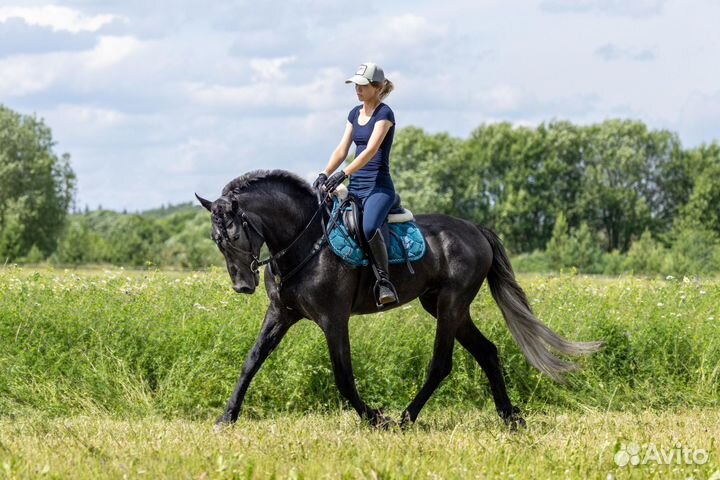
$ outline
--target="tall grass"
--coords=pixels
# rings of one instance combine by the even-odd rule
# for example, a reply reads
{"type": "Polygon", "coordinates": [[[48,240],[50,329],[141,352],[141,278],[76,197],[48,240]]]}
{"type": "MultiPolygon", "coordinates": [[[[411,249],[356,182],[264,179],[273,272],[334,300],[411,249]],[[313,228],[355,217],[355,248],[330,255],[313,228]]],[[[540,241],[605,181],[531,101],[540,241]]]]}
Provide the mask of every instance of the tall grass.
{"type": "MultiPolygon", "coordinates": [[[[15,417],[38,412],[55,417],[99,412],[119,416],[159,415],[172,418],[207,419],[219,413],[232,390],[243,361],[258,332],[268,301],[261,288],[252,296],[234,294],[225,273],[218,269],[205,273],[126,272],[122,270],[86,272],[9,268],[0,270],[0,417],[15,417]]],[[[570,376],[568,385],[558,385],[530,367],[513,341],[488,290],[484,287],[471,309],[476,325],[498,346],[512,400],[527,409],[545,411],[559,407],[573,411],[596,409],[620,411],[687,406],[718,407],[720,370],[720,286],[716,281],[698,282],[688,279],[595,278],[564,275],[519,277],[540,319],[569,339],[606,341],[606,349],[580,361],[583,370],[570,376]]],[[[359,391],[371,405],[403,409],[422,384],[431,353],[435,321],[415,302],[394,311],[354,318],[351,322],[353,360],[359,391]]],[[[319,329],[307,320],[294,327],[254,380],[245,403],[244,416],[263,417],[281,412],[332,411],[345,405],[334,384],[326,344],[319,329]]],[[[454,355],[454,370],[429,403],[429,409],[491,406],[492,402],[484,374],[470,355],[457,346],[454,355]]]]}

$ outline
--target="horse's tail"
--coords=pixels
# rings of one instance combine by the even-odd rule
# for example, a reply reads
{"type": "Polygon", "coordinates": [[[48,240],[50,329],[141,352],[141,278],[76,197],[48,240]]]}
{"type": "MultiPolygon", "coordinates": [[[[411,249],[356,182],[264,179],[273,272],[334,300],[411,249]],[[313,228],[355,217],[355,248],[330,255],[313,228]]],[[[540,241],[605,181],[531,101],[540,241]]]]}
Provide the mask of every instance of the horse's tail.
{"type": "Polygon", "coordinates": [[[572,342],[561,337],[535,317],[524,292],[516,280],[511,265],[501,241],[495,233],[477,224],[477,226],[490,243],[493,254],[493,261],[487,278],[492,295],[499,307],[514,338],[528,361],[539,370],[559,382],[563,381],[562,373],[578,368],[575,364],[561,360],[555,356],[546,348],[545,344],[564,354],[571,355],[588,354],[600,349],[604,344],[598,341],[586,342],[572,342]]]}

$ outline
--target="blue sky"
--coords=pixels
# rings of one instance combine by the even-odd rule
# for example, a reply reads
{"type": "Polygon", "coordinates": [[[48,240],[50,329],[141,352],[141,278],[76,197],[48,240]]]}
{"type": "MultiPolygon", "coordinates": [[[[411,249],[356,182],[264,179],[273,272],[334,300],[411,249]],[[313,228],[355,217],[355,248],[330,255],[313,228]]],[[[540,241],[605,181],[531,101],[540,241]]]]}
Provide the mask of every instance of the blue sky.
{"type": "Polygon", "coordinates": [[[586,124],[616,117],[640,119],[653,127],[676,131],[686,147],[720,138],[720,0],[683,0],[395,1],[338,2],[327,0],[250,1],[146,0],[71,0],[55,2],[3,0],[0,4],[0,103],[26,114],[37,113],[53,130],[57,153],[69,152],[79,180],[78,206],[135,210],[193,200],[193,191],[214,198],[228,180],[253,168],[284,168],[310,179],[323,167],[342,133],[347,112],[357,102],[352,87],[343,83],[362,61],[377,61],[397,87],[386,102],[394,108],[398,126],[417,125],[431,132],[446,131],[463,137],[483,122],[510,121],[520,125],[535,125],[543,121],[566,120],[586,124]]]}

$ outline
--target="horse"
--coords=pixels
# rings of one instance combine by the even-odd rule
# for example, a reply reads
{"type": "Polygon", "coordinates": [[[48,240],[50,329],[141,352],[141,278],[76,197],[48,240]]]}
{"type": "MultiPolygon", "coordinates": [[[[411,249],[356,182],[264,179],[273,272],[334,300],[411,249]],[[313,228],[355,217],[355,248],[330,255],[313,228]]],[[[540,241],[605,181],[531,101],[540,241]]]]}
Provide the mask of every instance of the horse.
{"type": "MultiPolygon", "coordinates": [[[[369,267],[352,268],[327,247],[325,226],[329,219],[329,210],[322,205],[327,201],[302,178],[285,170],[254,170],[234,179],[225,186],[220,197],[213,202],[196,195],[202,206],[211,213],[213,238],[224,257],[233,288],[238,293],[253,294],[259,284],[259,268],[265,264],[264,283],[270,303],[257,339],[247,355],[238,381],[224,411],[217,421],[217,427],[234,423],[238,418],[245,395],[254,376],[291,327],[303,318],[316,323],[325,335],[337,387],[360,417],[372,425],[380,426],[395,423],[379,409],[371,407],[363,401],[356,387],[352,366],[348,326],[350,316],[378,312],[373,293],[374,277],[369,267]],[[271,256],[263,261],[259,256],[264,243],[271,256]]],[[[509,259],[498,236],[491,230],[466,220],[443,214],[415,215],[415,221],[425,237],[426,254],[413,264],[414,274],[403,264],[390,265],[390,277],[397,288],[398,302],[382,310],[395,308],[418,298],[423,308],[437,320],[432,358],[422,387],[400,416],[401,427],[415,422],[421,410],[438,386],[451,372],[455,340],[472,355],[487,376],[497,413],[505,423],[514,428],[525,424],[519,408],[512,404],[507,392],[496,346],[481,333],[471,318],[470,305],[485,280],[516,342],[531,365],[557,381],[563,382],[563,374],[578,367],[574,364],[556,357],[547,347],[567,355],[589,354],[598,350],[603,342],[575,342],[564,339],[535,317],[524,292],[516,280],[509,259]]]]}

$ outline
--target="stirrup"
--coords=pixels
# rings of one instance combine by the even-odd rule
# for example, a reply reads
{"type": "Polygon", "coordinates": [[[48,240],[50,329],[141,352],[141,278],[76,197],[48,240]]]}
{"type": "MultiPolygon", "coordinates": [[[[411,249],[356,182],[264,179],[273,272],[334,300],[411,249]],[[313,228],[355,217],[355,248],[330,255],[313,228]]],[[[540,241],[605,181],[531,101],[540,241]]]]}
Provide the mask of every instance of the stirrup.
{"type": "Polygon", "coordinates": [[[373,288],[373,292],[376,305],[378,309],[399,304],[399,300],[397,292],[393,284],[387,279],[378,279],[375,284],[373,288]],[[381,302],[380,291],[382,287],[386,288],[390,291],[394,298],[393,298],[386,302],[381,302]]]}

